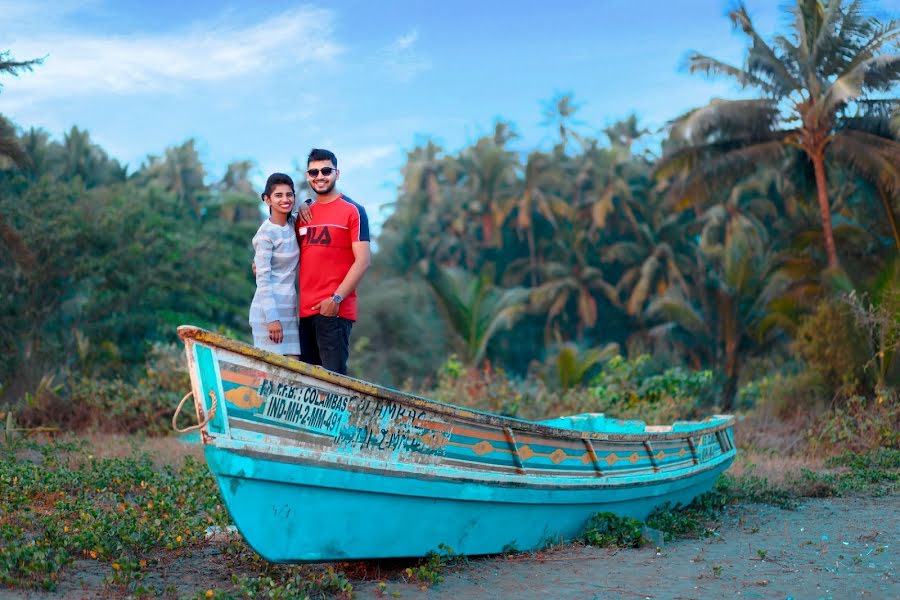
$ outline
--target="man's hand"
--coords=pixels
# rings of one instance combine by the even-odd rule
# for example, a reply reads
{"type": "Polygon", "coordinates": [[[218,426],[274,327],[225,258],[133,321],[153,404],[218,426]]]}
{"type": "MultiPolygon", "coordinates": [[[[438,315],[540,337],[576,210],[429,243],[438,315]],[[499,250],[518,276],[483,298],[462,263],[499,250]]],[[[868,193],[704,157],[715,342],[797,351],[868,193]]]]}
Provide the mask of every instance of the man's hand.
{"type": "Polygon", "coordinates": [[[308,224],[312,219],[311,211],[309,207],[305,201],[300,201],[298,209],[298,218],[300,222],[304,224],[308,224]]]}
{"type": "Polygon", "coordinates": [[[268,322],[269,339],[273,342],[278,344],[282,343],[283,339],[283,327],[279,321],[268,322]]]}
{"type": "Polygon", "coordinates": [[[311,307],[314,310],[318,310],[322,316],[333,317],[338,315],[339,305],[330,297],[311,307]]]}

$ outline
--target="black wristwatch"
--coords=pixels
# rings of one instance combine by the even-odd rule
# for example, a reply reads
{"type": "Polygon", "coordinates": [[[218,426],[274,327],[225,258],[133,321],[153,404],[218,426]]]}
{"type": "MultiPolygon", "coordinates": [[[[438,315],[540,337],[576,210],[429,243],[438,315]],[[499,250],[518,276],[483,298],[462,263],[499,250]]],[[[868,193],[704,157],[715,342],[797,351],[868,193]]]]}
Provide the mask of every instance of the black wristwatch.
{"type": "Polygon", "coordinates": [[[336,293],[332,295],[332,301],[336,304],[340,304],[344,298],[339,294],[336,293]]]}

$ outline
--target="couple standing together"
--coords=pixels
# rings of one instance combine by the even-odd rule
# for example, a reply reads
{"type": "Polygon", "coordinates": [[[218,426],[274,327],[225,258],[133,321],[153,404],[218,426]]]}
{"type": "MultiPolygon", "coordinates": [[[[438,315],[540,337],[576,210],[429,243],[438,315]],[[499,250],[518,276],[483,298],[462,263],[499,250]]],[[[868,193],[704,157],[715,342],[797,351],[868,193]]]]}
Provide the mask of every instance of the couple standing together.
{"type": "Polygon", "coordinates": [[[371,257],[368,221],[365,209],[335,188],[339,175],[336,155],[325,149],[313,149],[308,156],[306,176],[309,186],[316,196],[314,201],[297,202],[293,180],[284,173],[273,173],[268,179],[261,199],[269,206],[270,215],[253,238],[255,275],[257,288],[251,305],[249,318],[256,347],[292,357],[346,375],[351,327],[357,318],[357,287],[369,266],[371,257]]]}

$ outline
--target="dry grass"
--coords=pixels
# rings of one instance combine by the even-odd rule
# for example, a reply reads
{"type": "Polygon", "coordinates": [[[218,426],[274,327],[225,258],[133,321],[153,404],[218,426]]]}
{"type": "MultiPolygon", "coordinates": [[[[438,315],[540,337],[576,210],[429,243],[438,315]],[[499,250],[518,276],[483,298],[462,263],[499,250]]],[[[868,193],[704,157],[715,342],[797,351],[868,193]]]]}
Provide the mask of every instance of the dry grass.
{"type": "Polygon", "coordinates": [[[796,416],[789,419],[782,419],[772,414],[757,410],[745,415],[738,416],[734,429],[735,442],[738,447],[749,452],[775,453],[784,454],[805,454],[808,448],[806,433],[813,422],[813,417],[808,415],[796,416]]]}
{"type": "Polygon", "coordinates": [[[181,465],[185,456],[190,456],[200,461],[204,461],[202,445],[195,443],[188,443],[175,436],[149,437],[130,434],[85,433],[77,435],[67,435],[56,437],[59,442],[85,442],[85,451],[97,458],[125,458],[137,454],[147,453],[156,465],[161,465],[169,464],[174,465],[181,465]]]}

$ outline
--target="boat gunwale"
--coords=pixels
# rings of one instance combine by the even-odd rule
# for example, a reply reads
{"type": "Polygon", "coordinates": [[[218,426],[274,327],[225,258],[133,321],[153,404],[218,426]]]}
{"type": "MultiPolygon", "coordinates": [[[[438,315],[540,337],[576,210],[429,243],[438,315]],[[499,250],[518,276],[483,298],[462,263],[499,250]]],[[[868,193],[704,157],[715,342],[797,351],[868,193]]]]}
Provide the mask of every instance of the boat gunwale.
{"type": "Polygon", "coordinates": [[[281,355],[263,350],[192,325],[182,325],[177,328],[177,334],[184,341],[190,340],[220,348],[256,360],[359,393],[377,398],[414,406],[473,423],[498,427],[510,427],[520,431],[573,440],[613,440],[632,441],[685,439],[725,430],[733,426],[736,418],[732,415],[714,415],[708,419],[725,419],[720,422],[704,426],[705,421],[682,421],[681,423],[698,424],[698,428],[685,431],[673,431],[663,432],[655,431],[612,433],[565,429],[530,421],[503,416],[449,404],[381,386],[336,373],[323,368],[281,355]]]}
{"type": "MultiPolygon", "coordinates": [[[[600,489],[620,488],[624,489],[652,487],[701,476],[721,467],[727,463],[723,471],[729,467],[736,457],[734,450],[721,454],[711,461],[676,471],[655,473],[657,477],[624,481],[614,478],[587,478],[582,482],[568,484],[558,483],[538,483],[533,480],[519,481],[515,479],[486,479],[464,475],[440,478],[415,472],[396,470],[387,470],[361,465],[352,465],[337,463],[324,463],[319,460],[272,452],[256,448],[257,444],[249,443],[231,444],[227,438],[217,438],[214,442],[208,445],[219,451],[255,459],[267,460],[275,463],[305,467],[313,467],[321,469],[403,479],[414,479],[428,483],[472,484],[511,489],[542,491],[594,491],[600,489]]],[[[232,474],[214,473],[218,477],[239,477],[232,474]]],[[[244,475],[245,478],[267,480],[244,475]]]]}

